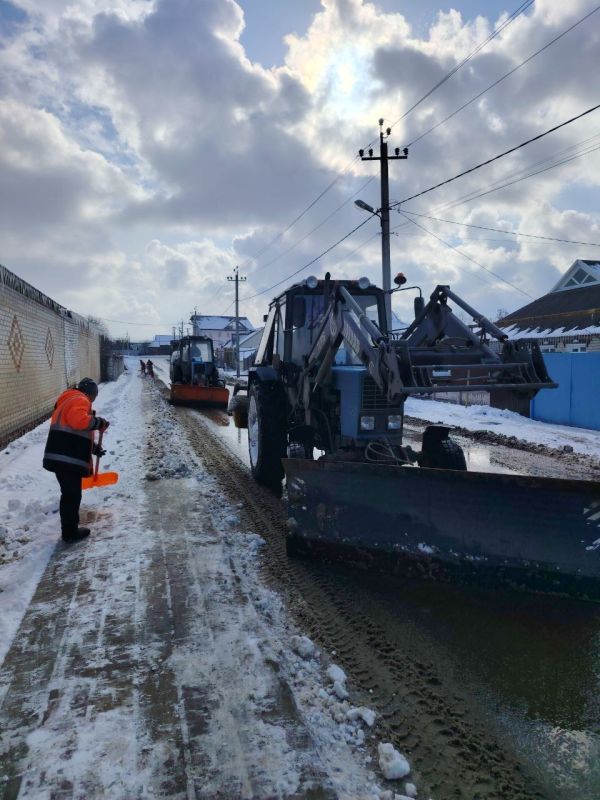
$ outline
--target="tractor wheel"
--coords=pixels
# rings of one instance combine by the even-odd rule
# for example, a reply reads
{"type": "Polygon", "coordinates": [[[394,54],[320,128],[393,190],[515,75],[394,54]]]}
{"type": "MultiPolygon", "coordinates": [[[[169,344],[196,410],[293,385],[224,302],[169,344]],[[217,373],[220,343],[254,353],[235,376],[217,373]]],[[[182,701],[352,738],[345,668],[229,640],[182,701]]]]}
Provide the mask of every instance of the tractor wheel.
{"type": "Polygon", "coordinates": [[[422,452],[419,461],[420,466],[438,469],[465,471],[467,468],[464,452],[460,446],[455,441],[448,437],[448,438],[437,441],[434,446],[422,452]]]}
{"type": "Polygon", "coordinates": [[[272,489],[277,493],[281,492],[281,484],[284,473],[281,459],[286,456],[285,397],[281,388],[276,384],[265,384],[255,383],[250,387],[248,406],[248,437],[251,471],[255,481],[272,489]]]}

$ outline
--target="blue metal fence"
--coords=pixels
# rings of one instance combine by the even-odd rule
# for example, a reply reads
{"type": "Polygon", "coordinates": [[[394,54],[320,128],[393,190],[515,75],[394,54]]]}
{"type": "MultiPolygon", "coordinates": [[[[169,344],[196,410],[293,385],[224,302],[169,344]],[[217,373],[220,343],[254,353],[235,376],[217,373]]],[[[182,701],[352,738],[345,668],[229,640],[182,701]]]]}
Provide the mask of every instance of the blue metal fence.
{"type": "Polygon", "coordinates": [[[542,390],[531,400],[531,418],[542,421],[600,430],[600,353],[545,353],[544,358],[550,377],[560,385],[557,389],[542,390]]]}

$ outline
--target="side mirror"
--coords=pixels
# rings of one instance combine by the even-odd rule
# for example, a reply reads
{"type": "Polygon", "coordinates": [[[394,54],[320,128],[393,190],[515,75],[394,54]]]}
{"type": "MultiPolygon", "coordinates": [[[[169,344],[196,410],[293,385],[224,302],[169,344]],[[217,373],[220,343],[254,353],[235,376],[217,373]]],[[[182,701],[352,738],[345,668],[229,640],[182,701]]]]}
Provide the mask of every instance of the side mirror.
{"type": "Polygon", "coordinates": [[[293,300],[292,315],[292,323],[294,327],[298,328],[304,326],[306,319],[306,302],[304,297],[300,296],[296,296],[293,300]]]}
{"type": "Polygon", "coordinates": [[[418,296],[414,298],[414,305],[415,319],[418,318],[423,311],[425,307],[425,301],[422,296],[418,296]]]}

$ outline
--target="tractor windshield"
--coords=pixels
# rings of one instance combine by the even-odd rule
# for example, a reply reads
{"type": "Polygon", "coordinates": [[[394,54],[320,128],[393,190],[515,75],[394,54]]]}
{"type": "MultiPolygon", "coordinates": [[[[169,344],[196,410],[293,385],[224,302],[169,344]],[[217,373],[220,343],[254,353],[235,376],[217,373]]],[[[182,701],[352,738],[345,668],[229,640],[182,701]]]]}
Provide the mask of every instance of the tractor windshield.
{"type": "Polygon", "coordinates": [[[204,362],[212,362],[212,349],[209,342],[192,342],[190,345],[190,359],[202,360],[204,362]]]}
{"type": "MultiPolygon", "coordinates": [[[[377,297],[373,295],[353,295],[354,299],[366,314],[366,316],[380,328],[379,309],[377,297]]],[[[336,354],[334,363],[338,365],[359,365],[362,363],[358,357],[344,339],[336,354]]],[[[351,313],[349,310],[344,313],[351,313]]]]}
{"type": "MultiPolygon", "coordinates": [[[[299,364],[303,364],[303,358],[311,349],[315,342],[320,330],[325,308],[325,299],[323,293],[317,294],[296,295],[294,303],[301,302],[302,312],[298,321],[303,324],[292,323],[292,361],[299,364]]],[[[361,293],[352,296],[375,324],[380,325],[378,299],[377,295],[368,295],[361,293]]],[[[354,353],[343,343],[336,355],[335,364],[356,364],[360,363],[354,353]]]]}
{"type": "Polygon", "coordinates": [[[294,302],[302,304],[303,312],[300,324],[292,323],[292,361],[301,364],[305,355],[311,350],[317,336],[325,307],[324,297],[322,293],[316,294],[296,295],[294,302]]]}

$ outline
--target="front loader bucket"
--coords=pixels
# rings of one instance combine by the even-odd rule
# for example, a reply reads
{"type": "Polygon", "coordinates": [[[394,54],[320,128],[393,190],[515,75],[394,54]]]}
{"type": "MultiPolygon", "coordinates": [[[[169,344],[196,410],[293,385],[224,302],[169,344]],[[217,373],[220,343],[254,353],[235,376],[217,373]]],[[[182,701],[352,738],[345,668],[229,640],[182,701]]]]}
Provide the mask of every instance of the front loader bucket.
{"type": "Polygon", "coordinates": [[[224,387],[208,387],[179,383],[171,383],[170,403],[174,405],[194,406],[203,407],[221,407],[226,408],[229,400],[229,390],[224,387]]]}
{"type": "Polygon", "coordinates": [[[453,578],[485,584],[507,584],[516,588],[565,594],[600,601],[600,483],[594,482],[359,463],[287,459],[283,461],[287,477],[289,516],[288,523],[289,550],[307,550],[336,555],[371,568],[443,579],[453,578]]]}

